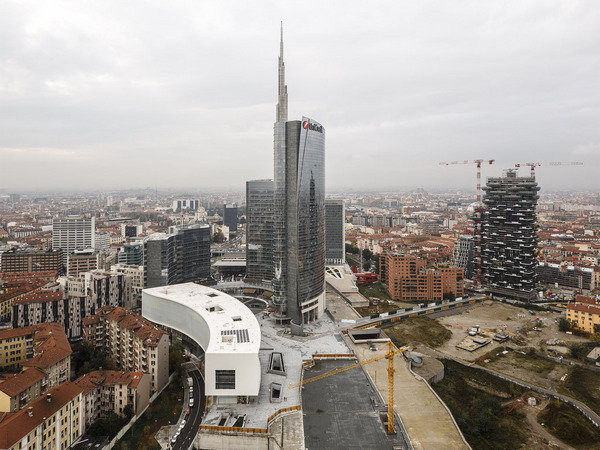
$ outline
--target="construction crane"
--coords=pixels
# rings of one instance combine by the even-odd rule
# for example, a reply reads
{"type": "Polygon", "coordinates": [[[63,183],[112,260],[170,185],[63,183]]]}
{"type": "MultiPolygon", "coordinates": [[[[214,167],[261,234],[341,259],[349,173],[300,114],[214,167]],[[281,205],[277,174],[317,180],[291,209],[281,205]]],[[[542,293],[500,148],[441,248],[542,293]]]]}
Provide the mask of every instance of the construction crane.
{"type": "Polygon", "coordinates": [[[535,181],[535,167],[539,167],[544,165],[549,166],[579,166],[583,165],[583,162],[549,162],[545,163],[541,162],[530,162],[526,163],[519,163],[515,164],[516,169],[522,166],[530,166],[530,175],[535,181]]]}
{"type": "Polygon", "coordinates": [[[477,272],[475,281],[475,285],[480,287],[482,279],[482,226],[481,222],[483,213],[483,208],[481,192],[481,168],[482,164],[492,165],[495,160],[491,159],[487,160],[481,159],[477,159],[473,160],[456,161],[444,162],[440,162],[439,165],[454,165],[475,164],[477,177],[476,192],[476,202],[474,222],[474,235],[477,241],[476,244],[476,255],[478,263],[477,268],[477,272]]]}
{"type": "Polygon", "coordinates": [[[342,372],[380,360],[384,358],[388,360],[388,393],[387,416],[387,428],[389,434],[395,434],[394,403],[394,375],[395,371],[393,362],[395,355],[403,353],[412,349],[412,346],[404,346],[398,349],[394,349],[392,342],[388,340],[388,350],[385,354],[371,358],[340,368],[300,381],[300,382],[288,385],[290,389],[303,386],[309,383],[317,381],[342,372]]]}

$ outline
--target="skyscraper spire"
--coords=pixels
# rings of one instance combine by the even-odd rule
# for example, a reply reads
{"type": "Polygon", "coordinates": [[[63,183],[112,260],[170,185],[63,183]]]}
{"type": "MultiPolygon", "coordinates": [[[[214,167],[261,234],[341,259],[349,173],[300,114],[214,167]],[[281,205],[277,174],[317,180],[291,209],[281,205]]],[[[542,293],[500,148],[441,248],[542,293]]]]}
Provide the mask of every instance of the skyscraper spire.
{"type": "Polygon", "coordinates": [[[285,83],[285,68],[283,56],[283,26],[281,21],[280,38],[280,51],[278,67],[278,101],[276,111],[276,122],[284,122],[288,120],[288,109],[287,86],[285,83]]]}

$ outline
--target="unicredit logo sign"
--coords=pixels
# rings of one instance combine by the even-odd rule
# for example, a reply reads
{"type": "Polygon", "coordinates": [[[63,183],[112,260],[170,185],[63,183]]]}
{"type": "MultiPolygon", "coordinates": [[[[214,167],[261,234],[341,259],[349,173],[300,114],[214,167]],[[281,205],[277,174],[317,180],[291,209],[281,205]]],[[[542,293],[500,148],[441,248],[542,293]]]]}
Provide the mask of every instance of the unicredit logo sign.
{"type": "Polygon", "coordinates": [[[305,121],[302,123],[302,127],[307,130],[317,131],[318,132],[323,133],[323,127],[320,125],[313,123],[308,122],[310,121],[305,121]]]}

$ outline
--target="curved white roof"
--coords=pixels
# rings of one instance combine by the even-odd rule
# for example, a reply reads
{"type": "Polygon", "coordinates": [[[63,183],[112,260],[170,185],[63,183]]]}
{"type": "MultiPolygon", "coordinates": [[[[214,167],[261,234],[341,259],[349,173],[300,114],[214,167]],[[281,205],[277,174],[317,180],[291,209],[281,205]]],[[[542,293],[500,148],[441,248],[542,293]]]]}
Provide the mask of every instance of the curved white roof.
{"type": "Polygon", "coordinates": [[[143,316],[153,321],[175,329],[187,335],[193,339],[204,349],[205,353],[259,353],[261,338],[260,326],[253,312],[236,298],[215,289],[193,283],[180,284],[143,289],[143,316]]]}

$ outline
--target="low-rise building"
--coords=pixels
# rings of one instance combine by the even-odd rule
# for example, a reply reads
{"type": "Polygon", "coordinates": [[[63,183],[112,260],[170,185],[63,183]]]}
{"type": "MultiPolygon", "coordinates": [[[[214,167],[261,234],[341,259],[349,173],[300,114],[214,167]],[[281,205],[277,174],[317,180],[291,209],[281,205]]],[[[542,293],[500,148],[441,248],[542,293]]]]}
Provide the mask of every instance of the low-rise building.
{"type": "Polygon", "coordinates": [[[84,420],[82,388],[71,382],[66,382],[46,392],[46,395],[34,401],[27,407],[17,412],[6,414],[0,421],[0,449],[17,450],[21,449],[34,450],[61,450],[69,448],[84,433],[84,420]]]}
{"type": "Polygon", "coordinates": [[[158,391],[168,382],[169,358],[169,337],[167,333],[144,318],[122,307],[106,306],[99,309],[95,315],[85,318],[83,322],[83,339],[92,345],[103,349],[108,352],[122,370],[141,372],[151,374],[151,391],[158,391]]]}
{"type": "Polygon", "coordinates": [[[567,321],[568,320],[578,329],[591,334],[595,332],[594,328],[596,325],[600,327],[600,306],[597,306],[585,303],[577,303],[573,302],[568,304],[565,312],[567,321]]]}

